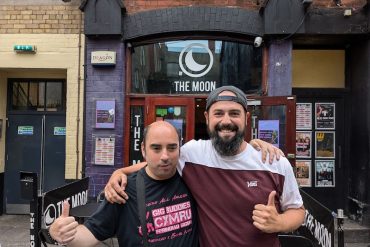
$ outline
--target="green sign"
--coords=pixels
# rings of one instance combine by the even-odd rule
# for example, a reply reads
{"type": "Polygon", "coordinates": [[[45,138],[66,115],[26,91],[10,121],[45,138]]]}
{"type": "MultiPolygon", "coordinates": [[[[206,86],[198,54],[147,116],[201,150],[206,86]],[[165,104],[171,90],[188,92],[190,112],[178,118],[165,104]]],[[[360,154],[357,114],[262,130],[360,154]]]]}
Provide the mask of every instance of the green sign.
{"type": "Polygon", "coordinates": [[[59,136],[65,136],[66,134],[66,127],[54,127],[54,135],[59,136]]]}
{"type": "Polygon", "coordinates": [[[34,127],[32,126],[18,126],[18,135],[33,135],[34,129],[34,127]]]}
{"type": "Polygon", "coordinates": [[[14,51],[29,52],[35,52],[36,50],[36,46],[30,45],[14,45],[14,51]]]}

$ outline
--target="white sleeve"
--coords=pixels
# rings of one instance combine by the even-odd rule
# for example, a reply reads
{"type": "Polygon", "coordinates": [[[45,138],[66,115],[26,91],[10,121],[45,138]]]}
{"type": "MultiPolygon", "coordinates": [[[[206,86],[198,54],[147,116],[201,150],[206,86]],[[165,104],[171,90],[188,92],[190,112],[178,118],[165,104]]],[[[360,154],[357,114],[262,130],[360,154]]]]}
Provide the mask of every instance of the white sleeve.
{"type": "Polygon", "coordinates": [[[191,148],[191,147],[195,141],[196,140],[191,140],[183,145],[180,149],[180,154],[179,161],[177,167],[178,173],[179,171],[180,176],[182,176],[182,172],[185,166],[185,162],[189,160],[188,154],[189,155],[191,148]]]}
{"type": "Polygon", "coordinates": [[[303,201],[299,191],[298,184],[294,175],[293,169],[291,165],[287,159],[285,158],[284,158],[280,160],[283,162],[285,178],[284,181],[283,192],[280,201],[282,211],[285,211],[290,208],[299,208],[303,205],[303,201]]]}

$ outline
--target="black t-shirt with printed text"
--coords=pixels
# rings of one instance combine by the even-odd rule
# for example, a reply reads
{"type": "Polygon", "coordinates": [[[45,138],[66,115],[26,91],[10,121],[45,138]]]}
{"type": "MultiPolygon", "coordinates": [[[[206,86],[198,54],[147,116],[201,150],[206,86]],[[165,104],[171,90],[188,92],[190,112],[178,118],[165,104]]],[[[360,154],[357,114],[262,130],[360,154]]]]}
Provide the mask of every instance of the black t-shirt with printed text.
{"type": "MultiPolygon", "coordinates": [[[[146,190],[146,217],[149,246],[153,246],[194,247],[198,246],[198,228],[196,207],[195,202],[190,192],[177,172],[172,178],[165,180],[154,180],[148,176],[144,168],[139,171],[143,174],[146,190]]],[[[91,231],[95,238],[101,241],[116,236],[120,246],[131,247],[142,246],[142,240],[140,223],[137,206],[136,183],[137,172],[128,177],[128,183],[126,189],[129,198],[125,204],[111,204],[106,201],[102,202],[98,210],[83,224],[91,231]]]]}

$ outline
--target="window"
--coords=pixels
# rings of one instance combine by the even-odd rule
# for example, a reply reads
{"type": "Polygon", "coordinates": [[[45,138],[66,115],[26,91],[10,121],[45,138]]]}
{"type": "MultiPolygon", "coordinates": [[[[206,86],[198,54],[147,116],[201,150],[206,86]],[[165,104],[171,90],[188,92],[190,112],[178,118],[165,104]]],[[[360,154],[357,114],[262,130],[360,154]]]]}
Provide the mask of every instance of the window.
{"type": "Polygon", "coordinates": [[[250,44],[217,40],[176,40],[133,47],[132,52],[131,93],[148,94],[206,94],[218,87],[225,85],[233,85],[241,89],[247,93],[257,93],[261,90],[262,80],[262,48],[256,48],[250,44]]]}
{"type": "Polygon", "coordinates": [[[44,111],[52,111],[54,112],[65,111],[65,92],[64,87],[65,85],[64,80],[38,80],[34,79],[30,80],[18,79],[11,79],[9,83],[10,87],[10,92],[11,94],[9,108],[10,111],[35,111],[39,112],[44,111]]]}

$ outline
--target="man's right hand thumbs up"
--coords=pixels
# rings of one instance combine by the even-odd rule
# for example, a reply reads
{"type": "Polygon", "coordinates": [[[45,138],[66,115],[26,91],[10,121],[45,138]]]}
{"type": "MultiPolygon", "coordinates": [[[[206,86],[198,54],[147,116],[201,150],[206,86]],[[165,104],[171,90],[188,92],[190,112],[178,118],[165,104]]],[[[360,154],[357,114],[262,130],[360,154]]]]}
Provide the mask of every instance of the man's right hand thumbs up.
{"type": "Polygon", "coordinates": [[[49,229],[49,230],[51,237],[61,244],[66,244],[73,240],[77,231],[76,229],[78,225],[78,222],[76,222],[74,217],[70,216],[69,217],[70,206],[68,202],[64,200],[63,205],[62,212],[61,216],[56,219],[52,224],[49,229]]]}

